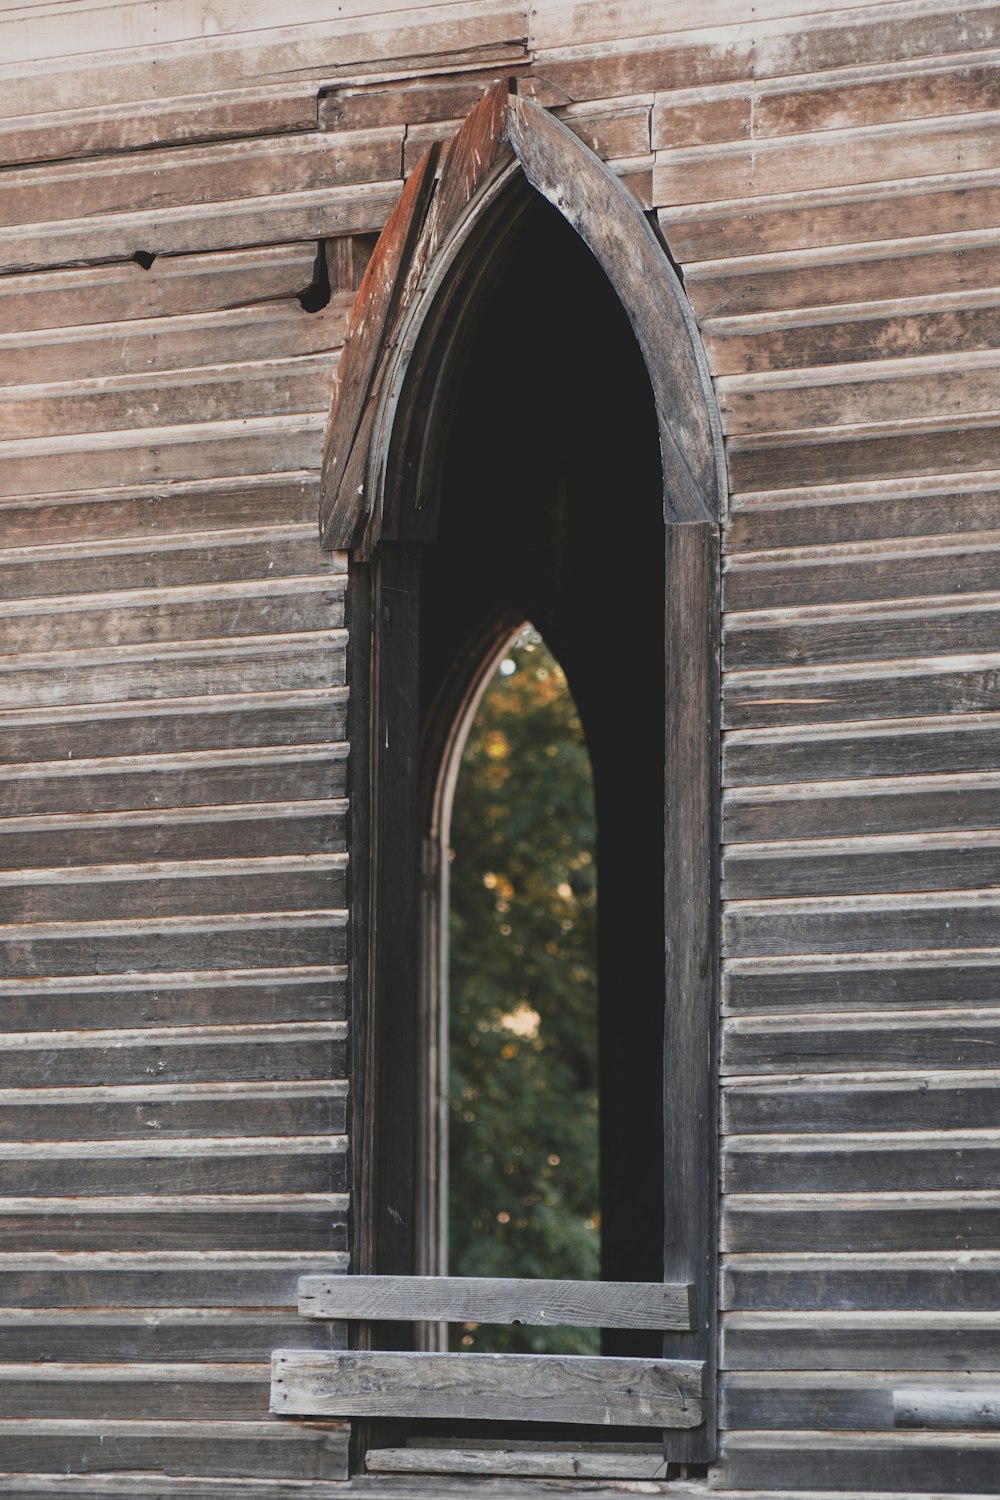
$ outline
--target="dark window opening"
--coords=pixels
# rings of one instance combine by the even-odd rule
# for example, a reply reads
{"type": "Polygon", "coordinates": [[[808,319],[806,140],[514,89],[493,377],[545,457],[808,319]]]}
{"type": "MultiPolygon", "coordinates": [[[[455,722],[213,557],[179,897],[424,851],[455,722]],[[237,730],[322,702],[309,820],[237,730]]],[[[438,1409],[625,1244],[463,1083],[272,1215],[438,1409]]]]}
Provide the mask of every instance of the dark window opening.
{"type": "MultiPolygon", "coordinates": [[[[664,921],[663,917],[664,543],[660,457],[651,387],[635,337],[612,287],[579,237],[555,210],[534,196],[459,343],[445,396],[448,421],[438,468],[438,539],[420,555],[420,689],[425,829],[444,752],[483,663],[519,621],[531,620],[559,661],[579,713],[593,768],[600,898],[597,910],[598,1155],[601,1280],[658,1282],[663,1276],[663,1119],[664,921]]],[[[603,1352],[659,1355],[663,1345],[658,1334],[605,1332],[603,1352]]]]}

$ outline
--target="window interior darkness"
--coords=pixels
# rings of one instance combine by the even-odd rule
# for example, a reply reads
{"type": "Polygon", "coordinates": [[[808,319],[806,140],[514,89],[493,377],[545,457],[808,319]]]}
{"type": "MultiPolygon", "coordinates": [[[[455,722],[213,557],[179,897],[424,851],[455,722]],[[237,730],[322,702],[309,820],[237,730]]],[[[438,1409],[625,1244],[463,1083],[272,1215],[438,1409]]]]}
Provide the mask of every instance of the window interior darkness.
{"type": "MultiPolygon", "coordinates": [[[[599,897],[597,921],[601,1278],[658,1282],[663,1268],[663,1169],[662,1082],[664,955],[663,876],[663,625],[664,539],[657,426],[648,376],[627,317],[599,265],[561,216],[534,194],[464,331],[446,392],[447,425],[441,450],[438,539],[422,551],[420,592],[420,694],[425,788],[441,757],[441,707],[474,678],[498,643],[498,624],[531,620],[564,670],[581,719],[593,769],[599,897]]],[[[603,1352],[658,1355],[659,1335],[606,1332],[603,1352]]]]}

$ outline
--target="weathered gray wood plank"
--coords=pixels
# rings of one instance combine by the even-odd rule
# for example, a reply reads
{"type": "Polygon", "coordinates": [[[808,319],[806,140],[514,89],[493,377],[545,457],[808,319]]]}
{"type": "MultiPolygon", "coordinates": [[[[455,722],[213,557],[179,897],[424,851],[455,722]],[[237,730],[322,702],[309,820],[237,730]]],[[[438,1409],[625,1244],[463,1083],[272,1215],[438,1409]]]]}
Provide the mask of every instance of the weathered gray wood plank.
{"type": "Polygon", "coordinates": [[[345,1191],[346,1186],[345,1137],[266,1138],[204,1140],[188,1139],[93,1142],[30,1143],[5,1146],[0,1153],[0,1193],[14,1197],[34,1193],[52,1196],[102,1194],[159,1193],[182,1197],[188,1194],[279,1192],[308,1194],[345,1191]]]}
{"type": "Polygon", "coordinates": [[[1000,832],[966,834],[920,834],[894,838],[822,840],[811,843],[776,842],[731,847],[725,862],[723,893],[726,899],[884,893],[988,888],[1000,884],[1000,832]]]}
{"type": "MultiPolygon", "coordinates": [[[[259,1310],[288,1309],[288,1326],[276,1337],[284,1344],[293,1343],[297,1329],[308,1347],[341,1347],[347,1334],[344,1326],[307,1325],[295,1318],[294,1307],[297,1281],[303,1272],[322,1267],[347,1269],[348,1255],[334,1250],[315,1252],[223,1252],[194,1248],[186,1252],[66,1252],[5,1253],[0,1264],[0,1306],[33,1314],[35,1319],[20,1319],[24,1327],[62,1324],[68,1333],[76,1309],[108,1309],[111,1320],[139,1309],[240,1309],[249,1314],[259,1310]]],[[[4,1346],[15,1321],[5,1325],[4,1346]]],[[[95,1348],[87,1357],[98,1358],[95,1348]]]]}
{"type": "Polygon", "coordinates": [[[1000,1036],[1000,1017],[994,1009],[956,1008],[916,1013],[871,1011],[839,1016],[809,1015],[802,1017],[734,1017],[725,1028],[722,1072],[734,1074],[805,1074],[819,1076],[830,1073],[907,1071],[924,1068],[965,1070],[990,1063],[1000,1036]]]}
{"type": "Polygon", "coordinates": [[[628,1328],[689,1329],[691,1325],[691,1287],[673,1284],[613,1283],[485,1278],[384,1276],[304,1277],[299,1286],[299,1312],[306,1317],[323,1318],[472,1321],[488,1323],[628,1328]]]}
{"type": "Polygon", "coordinates": [[[790,1309],[801,1311],[906,1311],[919,1308],[924,1312],[994,1313],[996,1306],[996,1280],[1000,1267],[1000,1256],[988,1250],[967,1251],[958,1256],[952,1250],[924,1251],[910,1254],[899,1250],[880,1253],[829,1252],[816,1254],[748,1255],[730,1256],[722,1280],[722,1305],[733,1312],[754,1310],[776,1313],[790,1309]]]}
{"type": "Polygon", "coordinates": [[[867,1133],[850,1131],[810,1136],[747,1136],[730,1138],[723,1155],[723,1181],[726,1191],[741,1193],[860,1191],[903,1191],[919,1182],[922,1189],[992,1189],[1000,1175],[1000,1134],[995,1130],[969,1128],[945,1133],[927,1130],[867,1133]]]}
{"type": "Polygon", "coordinates": [[[995,471],[999,421],[995,414],[952,415],[872,425],[856,424],[834,430],[835,436],[808,433],[792,440],[782,435],[754,439],[731,438],[729,444],[731,487],[739,491],[782,489],[799,482],[803,473],[809,473],[816,484],[845,483],[902,476],[941,475],[958,469],[995,471]]]}
{"type": "Polygon", "coordinates": [[[908,1497],[923,1494],[988,1494],[1000,1462],[1000,1439],[989,1433],[944,1434],[927,1432],[828,1433],[818,1429],[795,1433],[757,1432],[733,1435],[727,1444],[726,1459],[718,1472],[718,1484],[739,1490],[794,1491],[813,1488],[819,1483],[828,1491],[848,1490],[866,1498],[875,1493],[893,1493],[908,1497]]]}
{"type": "MultiPolygon", "coordinates": [[[[0,820],[0,856],[6,869],[29,868],[60,863],[88,865],[119,860],[212,858],[222,854],[253,858],[263,846],[277,854],[313,853],[345,849],[345,799],[326,801],[285,801],[261,804],[234,804],[218,808],[140,810],[105,813],[55,813],[0,820]]],[[[217,967],[245,967],[245,957],[217,967]]],[[[182,959],[176,966],[182,972],[192,966],[182,959]]],[[[135,965],[136,972],[147,972],[148,964],[135,965]]]]}
{"type": "Polygon", "coordinates": [[[728,1086],[723,1102],[723,1127],[732,1133],[793,1131],[804,1134],[826,1131],[920,1130],[934,1132],[973,1127],[1000,1128],[1000,1073],[986,1070],[950,1073],[925,1071],[878,1079],[871,1076],[826,1081],[819,1088],[815,1077],[728,1086]]]}
{"type": "Polygon", "coordinates": [[[723,921],[723,950],[738,955],[918,950],[926,948],[945,951],[951,943],[960,949],[988,947],[995,939],[1000,905],[991,891],[981,893],[939,892],[873,897],[832,896],[783,901],[731,903],[723,921]]]}
{"type": "Polygon", "coordinates": [[[995,770],[1000,763],[1000,716],[987,712],[910,720],[887,720],[827,728],[815,725],[806,737],[796,729],[731,731],[724,746],[724,783],[731,787],[787,783],[941,774],[946,775],[995,770]]]}
{"type": "Polygon", "coordinates": [[[569,1448],[564,1445],[519,1443],[449,1447],[411,1442],[407,1447],[369,1449],[365,1456],[366,1469],[372,1473],[507,1475],[584,1479],[655,1479],[665,1477],[666,1465],[661,1448],[624,1444],[600,1448],[595,1444],[569,1448]]]}
{"type": "Polygon", "coordinates": [[[380,1415],[570,1422],[690,1428],[702,1421],[700,1362],[522,1355],[485,1355],[350,1353],[319,1356],[293,1351],[277,1351],[273,1358],[271,1410],[279,1414],[325,1416],[380,1415]]]}
{"type": "Polygon", "coordinates": [[[52,493],[51,482],[46,482],[43,493],[0,502],[5,548],[37,545],[41,535],[52,545],[112,543],[120,538],[141,535],[147,539],[224,531],[238,534],[250,530],[299,524],[303,529],[314,522],[318,501],[319,475],[302,469],[285,473],[236,476],[228,479],[193,479],[186,483],[110,484],[97,490],[74,488],[52,493]]]}
{"type": "Polygon", "coordinates": [[[975,1006],[992,1007],[1000,996],[1000,952],[991,948],[975,951],[947,948],[937,952],[798,956],[794,958],[735,960],[725,966],[724,985],[725,1008],[733,1013],[775,1013],[853,1010],[864,1012],[975,1006]]]}
{"type": "MultiPolygon", "coordinates": [[[[211,1245],[214,1251],[340,1251],[346,1247],[346,1196],[339,1194],[229,1194],[153,1197],[139,1194],[122,1197],[17,1198],[0,1200],[0,1251],[144,1251],[186,1251],[211,1245]]],[[[163,1329],[147,1325],[149,1358],[162,1346],[163,1329]]],[[[195,1330],[186,1343],[186,1358],[204,1347],[204,1330],[195,1330]]],[[[66,1317],[60,1312],[57,1332],[48,1334],[48,1348],[61,1347],[66,1317]]],[[[82,1345],[78,1357],[91,1357],[82,1345]]],[[[259,1358],[269,1352],[265,1348],[254,1355],[259,1358]]]]}
{"type": "MultiPolygon", "coordinates": [[[[996,475],[968,473],[911,480],[890,478],[874,483],[825,487],[796,486],[764,496],[734,497],[727,539],[731,553],[907,537],[928,537],[991,530],[996,524],[998,500],[996,475]]],[[[985,291],[973,295],[991,296],[985,291]]]]}
{"type": "Polygon", "coordinates": [[[0,1087],[101,1086],[113,1077],[116,1084],[205,1083],[279,1079],[283,1076],[296,1081],[344,1076],[346,1026],[342,1021],[308,1025],[276,1026],[169,1027],[130,1031],[33,1032],[16,1036],[8,1033],[0,1057],[0,1087]]]}
{"type": "Polygon", "coordinates": [[[0,1364],[0,1397],[5,1419],[35,1420],[49,1418],[138,1420],[188,1418],[197,1410],[199,1420],[261,1420],[266,1407],[269,1368],[266,1364],[148,1363],[135,1360],[117,1365],[53,1361],[35,1366],[22,1362],[0,1364]]]}
{"type": "Polygon", "coordinates": [[[895,1426],[905,1428],[951,1428],[1000,1429],[1000,1383],[996,1382],[982,1387],[960,1388],[909,1386],[892,1390],[892,1402],[895,1426]]]}
{"type": "MultiPolygon", "coordinates": [[[[197,528],[174,535],[113,536],[105,540],[86,539],[75,545],[36,537],[33,546],[0,550],[0,580],[5,600],[115,592],[139,588],[174,588],[202,583],[214,586],[231,582],[344,573],[346,564],[342,555],[320,553],[312,525],[292,521],[268,526],[234,526],[207,533],[197,528]]],[[[120,448],[124,438],[117,434],[120,448]]]]}
{"type": "Polygon", "coordinates": [[[316,253],[314,241],[262,248],[173,257],[159,255],[148,269],[128,259],[112,264],[8,277],[4,284],[5,295],[0,310],[0,336],[48,328],[57,329],[148,318],[215,312],[256,303],[261,298],[292,305],[310,281],[316,253]]]}
{"type": "Polygon", "coordinates": [[[103,1420],[42,1418],[0,1424],[0,1460],[10,1472],[37,1467],[39,1452],[44,1452],[46,1465],[64,1473],[84,1473],[99,1466],[105,1473],[144,1469],[184,1477],[193,1471],[206,1477],[224,1477],[299,1478],[346,1479],[348,1430],[344,1424],[300,1425],[293,1427],[262,1421],[103,1420]]]}
{"type": "Polygon", "coordinates": [[[845,847],[865,847],[861,838],[883,839],[887,836],[948,834],[960,839],[962,829],[989,830],[996,828],[1000,777],[995,770],[922,776],[879,776],[841,781],[817,781],[732,789],[725,797],[725,830],[728,844],[775,844],[788,840],[810,840],[809,849],[818,852],[816,840],[855,840],[845,847]]]}
{"type": "Polygon", "coordinates": [[[996,555],[1000,547],[1000,538],[994,528],[976,533],[909,538],[774,550],[731,561],[726,578],[726,606],[729,611],[749,611],[866,601],[909,600],[911,608],[922,596],[968,596],[996,589],[996,555]]]}
{"type": "Polygon", "coordinates": [[[738,1312],[727,1318],[722,1348],[722,1362],[727,1369],[793,1371],[873,1370],[918,1372],[953,1371],[960,1375],[972,1371],[995,1371],[999,1323],[995,1312],[840,1311],[825,1310],[809,1312],[738,1312]]]}
{"type": "MultiPolygon", "coordinates": [[[[932,1192],[759,1194],[731,1196],[724,1205],[722,1243],[727,1253],[829,1253],[833,1248],[842,1253],[993,1250],[1000,1235],[1000,1199],[993,1189],[959,1193],[936,1190],[932,1192]]],[[[991,1361],[996,1362],[997,1332],[991,1326],[986,1339],[991,1361]]],[[[959,1341],[954,1358],[961,1363],[968,1338],[959,1341]]],[[[916,1339],[917,1361],[929,1355],[916,1339]]],[[[816,1369],[815,1348],[806,1367],[816,1369]]],[[[956,1339],[953,1313],[949,1338],[956,1339]]],[[[876,1359],[885,1359],[884,1350],[879,1347],[876,1359]]],[[[772,1342],[769,1333],[762,1342],[769,1347],[772,1342]]],[[[788,1356],[775,1350],[778,1361],[788,1356]]]]}
{"type": "Polygon", "coordinates": [[[335,1079],[328,1083],[250,1083],[246,1085],[97,1085],[92,1088],[0,1089],[0,1134],[6,1140],[128,1140],[139,1131],[148,1131],[148,1139],[162,1140],[220,1136],[311,1136],[341,1132],[345,1126],[346,1080],[335,1079]]]}
{"type": "MultiPolygon", "coordinates": [[[[706,1364],[704,1395],[708,1414],[714,1410],[717,1216],[717,1108],[719,945],[719,700],[718,630],[720,617],[718,531],[710,522],[666,527],[665,635],[664,868],[665,994],[664,1025],[664,1152],[669,1165],[664,1177],[665,1275],[695,1285],[694,1326],[706,1364]]],[[[672,1440],[671,1458],[701,1463],[714,1457],[714,1432],[702,1431],[672,1440]]],[[[688,1353],[683,1336],[666,1339],[663,1352],[682,1359],[688,1353]]]]}

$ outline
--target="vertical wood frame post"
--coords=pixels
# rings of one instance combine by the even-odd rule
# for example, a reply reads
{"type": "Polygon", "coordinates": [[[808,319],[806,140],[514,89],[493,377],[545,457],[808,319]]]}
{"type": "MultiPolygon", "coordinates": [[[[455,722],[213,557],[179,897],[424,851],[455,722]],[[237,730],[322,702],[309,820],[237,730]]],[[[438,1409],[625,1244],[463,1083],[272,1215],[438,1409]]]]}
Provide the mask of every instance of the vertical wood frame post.
{"type": "MultiPolygon", "coordinates": [[[[720,694],[720,527],[711,521],[666,526],[665,615],[664,901],[665,905],[664,1134],[664,1277],[688,1281],[694,1288],[694,1339],[705,1365],[703,1386],[706,1414],[715,1412],[716,1373],[718,1174],[718,1089],[717,1040],[719,1004],[720,694]]],[[[668,1434],[667,1456],[672,1462],[705,1463],[716,1455],[713,1417],[698,1429],[668,1434]]],[[[681,1357],[693,1347],[691,1335],[667,1334],[664,1347],[667,1357],[681,1357]]]]}

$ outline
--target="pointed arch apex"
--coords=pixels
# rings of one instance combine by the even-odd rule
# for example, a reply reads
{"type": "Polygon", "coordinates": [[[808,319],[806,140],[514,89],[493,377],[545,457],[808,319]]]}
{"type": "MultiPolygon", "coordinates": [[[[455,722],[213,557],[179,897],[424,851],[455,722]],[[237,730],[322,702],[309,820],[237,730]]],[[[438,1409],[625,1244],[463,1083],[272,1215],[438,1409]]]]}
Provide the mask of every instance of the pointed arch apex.
{"type": "Polygon", "coordinates": [[[498,82],[472,110],[449,144],[432,146],[411,175],[381,235],[351,313],[328,433],[321,489],[320,533],[323,545],[369,556],[382,535],[385,459],[381,410],[385,394],[414,347],[414,337],[439,292],[443,262],[450,275],[475,277],[476,267],[450,265],[456,246],[467,240],[494,197],[493,189],[513,167],[579,234],[608,277],[631,323],[647,369],[656,407],[663,475],[664,517],[667,522],[719,521],[725,510],[725,474],[720,419],[706,358],[692,311],[667,255],[636,202],[614,173],[567,128],[538,104],[518,94],[516,78],[498,82]]]}

